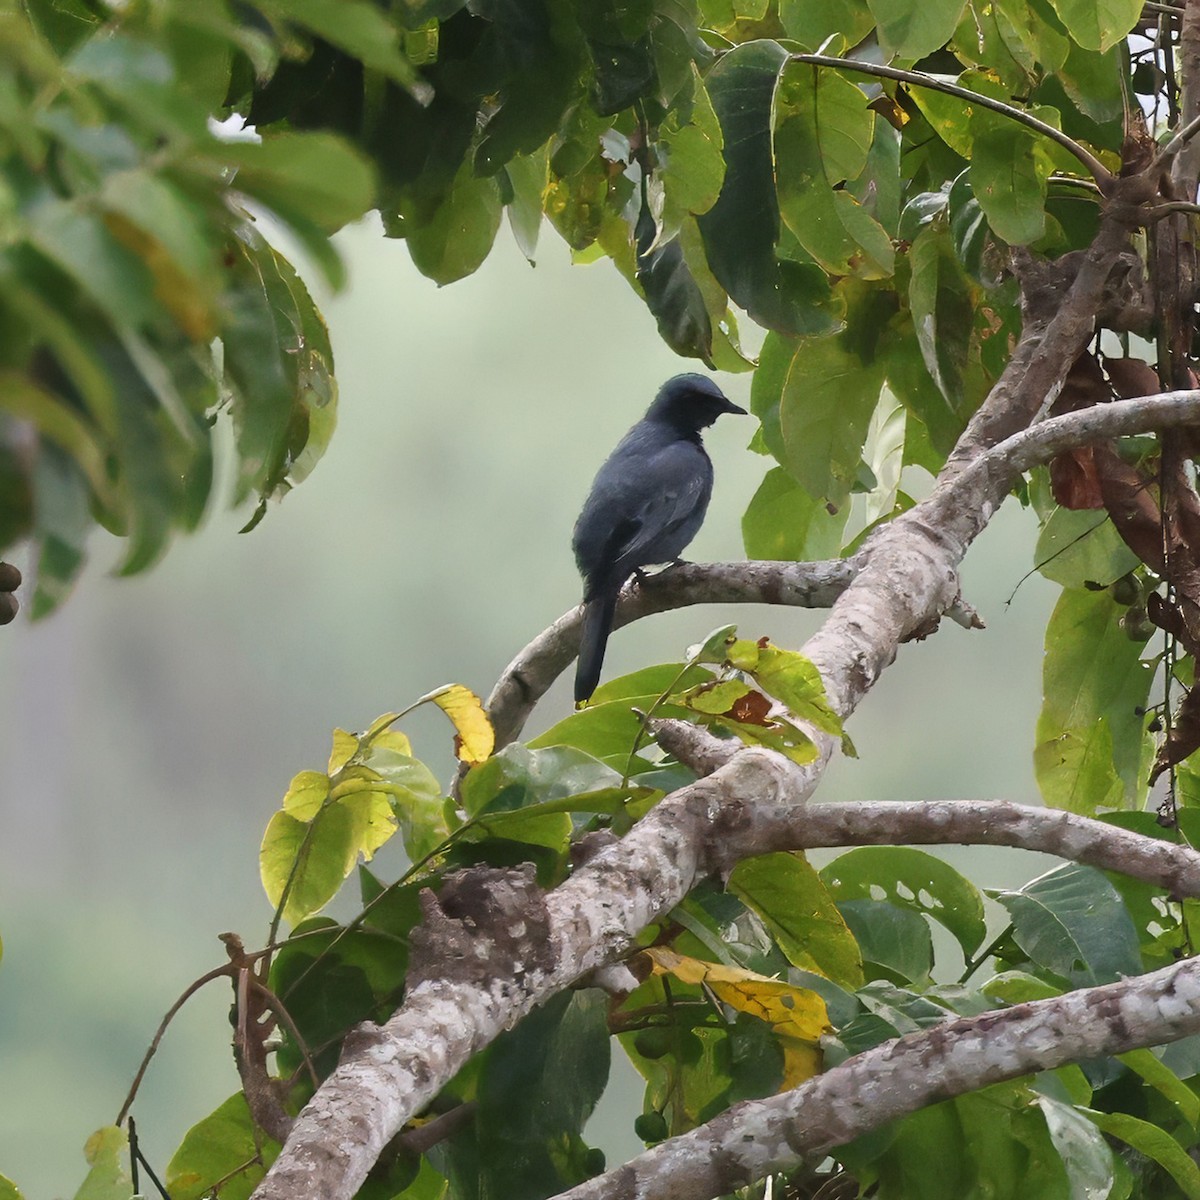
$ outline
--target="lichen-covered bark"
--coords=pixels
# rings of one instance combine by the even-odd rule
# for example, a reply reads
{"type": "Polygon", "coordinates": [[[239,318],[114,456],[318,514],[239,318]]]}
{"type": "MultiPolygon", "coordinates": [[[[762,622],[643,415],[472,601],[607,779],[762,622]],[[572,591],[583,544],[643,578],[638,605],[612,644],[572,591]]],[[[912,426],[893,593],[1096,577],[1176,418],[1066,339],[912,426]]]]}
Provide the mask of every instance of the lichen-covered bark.
{"type": "Polygon", "coordinates": [[[1144,976],[977,1016],[952,1020],[868,1050],[791,1091],[766,1100],[743,1102],[699,1129],[663,1143],[607,1175],[600,1176],[561,1195],[562,1200],[708,1200],[775,1171],[784,1171],[925,1105],[987,1085],[1091,1057],[1114,1054],[1200,1032],[1200,961],[1190,960],[1144,976]]]}

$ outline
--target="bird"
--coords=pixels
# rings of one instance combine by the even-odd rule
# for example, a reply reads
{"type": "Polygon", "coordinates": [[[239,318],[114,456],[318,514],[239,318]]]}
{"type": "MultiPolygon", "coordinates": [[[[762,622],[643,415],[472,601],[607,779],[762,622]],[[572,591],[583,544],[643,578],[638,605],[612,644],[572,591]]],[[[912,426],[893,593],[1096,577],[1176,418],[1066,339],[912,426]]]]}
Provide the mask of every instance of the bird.
{"type": "Polygon", "coordinates": [[[597,687],[619,592],[628,578],[646,565],[675,562],[702,525],[713,487],[713,467],[701,441],[701,432],[724,413],[745,414],[746,410],[731,402],[711,379],[696,372],[673,376],[661,386],[643,418],[629,430],[599,470],[573,530],[572,549],[583,583],[581,642],[574,691],[577,706],[588,700],[597,687]]]}

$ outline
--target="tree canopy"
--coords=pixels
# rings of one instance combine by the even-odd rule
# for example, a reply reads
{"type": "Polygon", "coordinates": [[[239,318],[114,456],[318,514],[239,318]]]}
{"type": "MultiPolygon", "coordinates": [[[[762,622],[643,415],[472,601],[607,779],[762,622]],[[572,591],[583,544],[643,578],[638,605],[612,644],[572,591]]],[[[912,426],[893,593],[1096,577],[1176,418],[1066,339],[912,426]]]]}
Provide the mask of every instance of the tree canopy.
{"type": "MultiPolygon", "coordinates": [[[[332,286],[345,279],[330,233],[371,210],[439,285],[470,275],[486,258],[504,218],[530,260],[546,221],[581,261],[610,257],[673,350],[719,371],[749,371],[764,479],[742,520],[748,563],[679,566],[626,591],[618,619],[718,598],[832,608],[820,632],[799,650],[726,626],[685,656],[605,683],[586,707],[522,743],[524,719],[578,647],[578,616],[569,613],[518,654],[485,704],[458,684],[428,694],[454,725],[458,778],[437,780],[390,711],[359,733],[336,730],[325,767],[296,773],[265,833],[259,862],[274,917],[260,945],[227,936],[228,965],[204,980],[233,983],[239,1092],[189,1131],[163,1178],[171,1198],[318,1195],[410,1200],[618,1196],[1147,1197],[1200,1194],[1200,972],[1193,966],[1200,706],[1191,689],[1200,647],[1200,499],[1195,486],[1195,220],[1200,157],[1200,4],[1010,0],[227,0],[0,0],[0,331],[0,545],[36,545],[35,617],[63,602],[96,522],[127,541],[123,572],[146,569],[209,505],[218,424],[229,421],[238,466],[232,503],[256,502],[250,525],[312,470],[335,430],[336,388],[329,334],[299,274],[262,231],[264,213],[285,227],[332,286]],[[980,627],[956,572],[967,549],[1010,495],[1039,516],[1038,568],[1063,589],[1048,629],[1035,762],[1045,810],[1009,804],[807,805],[831,756],[855,752],[844,725],[903,643],[935,636],[941,618],[980,627]],[[635,1127],[648,1153],[612,1173],[583,1135],[619,1052],[647,1081],[635,1127]],[[1064,860],[1021,888],[990,894],[919,845],[957,841],[1028,846],[1064,860]],[[389,839],[402,838],[411,867],[387,881],[368,864],[389,839]],[[361,910],[341,923],[321,911],[356,886],[361,910]],[[803,850],[849,847],[819,871],[803,850]]],[[[114,1125],[96,1133],[81,1197],[127,1197],[137,1083],[114,1125]]]]}

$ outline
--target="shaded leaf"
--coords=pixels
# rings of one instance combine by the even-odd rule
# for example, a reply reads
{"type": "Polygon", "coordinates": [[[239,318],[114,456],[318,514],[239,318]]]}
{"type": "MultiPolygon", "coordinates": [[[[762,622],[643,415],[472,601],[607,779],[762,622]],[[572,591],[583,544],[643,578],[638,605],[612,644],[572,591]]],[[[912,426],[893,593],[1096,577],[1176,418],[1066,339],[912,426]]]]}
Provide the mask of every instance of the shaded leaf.
{"type": "Polygon", "coordinates": [[[973,884],[947,863],[923,851],[905,847],[861,847],[841,855],[821,871],[820,876],[835,901],[862,900],[885,900],[893,905],[936,920],[956,938],[968,959],[980,946],[986,933],[982,896],[973,884]]]}
{"type": "Polygon", "coordinates": [[[1122,976],[1138,974],[1142,968],[1137,932],[1118,892],[1102,873],[1090,867],[1068,864],[1045,873],[1016,892],[1001,890],[991,894],[1008,910],[1016,942],[1034,962],[1076,986],[1090,986],[1114,981],[1122,976]]]}

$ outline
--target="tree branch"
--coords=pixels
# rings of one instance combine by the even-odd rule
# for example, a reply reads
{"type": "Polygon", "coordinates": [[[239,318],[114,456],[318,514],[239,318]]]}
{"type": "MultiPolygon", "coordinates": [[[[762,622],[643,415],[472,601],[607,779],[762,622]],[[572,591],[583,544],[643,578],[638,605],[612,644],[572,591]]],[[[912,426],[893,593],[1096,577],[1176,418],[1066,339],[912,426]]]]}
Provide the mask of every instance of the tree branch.
{"type": "Polygon", "coordinates": [[[1200,897],[1200,852],[1174,842],[1148,837],[1069,812],[1001,801],[963,801],[944,801],[811,804],[800,809],[754,806],[742,831],[728,839],[724,867],[742,859],[774,851],[871,845],[989,845],[1021,848],[1112,871],[1161,887],[1176,897],[1200,897]]]}
{"type": "Polygon", "coordinates": [[[636,1196],[638,1200],[709,1200],[776,1171],[784,1171],[924,1106],[992,1084],[1073,1062],[1167,1042],[1200,1032],[1200,960],[1192,959],[1143,976],[972,1017],[955,1019],[867,1050],[795,1089],[766,1100],[742,1102],[699,1129],[660,1144],[621,1167],[562,1194],[558,1200],[607,1200],[636,1196]]]}
{"type": "MultiPolygon", "coordinates": [[[[829,608],[849,583],[856,571],[856,558],[805,563],[770,561],[677,565],[646,577],[641,584],[628,583],[621,592],[614,620],[614,629],[653,614],[701,603],[757,603],[809,608],[829,608]]],[[[581,609],[573,608],[530,642],[505,668],[487,700],[487,711],[495,729],[497,749],[518,737],[533,707],[578,653],[581,609]]]]}
{"type": "MultiPolygon", "coordinates": [[[[476,932],[430,905],[425,925],[414,931],[427,945],[419,971],[414,960],[404,1004],[382,1028],[368,1023],[347,1040],[342,1061],[301,1113],[281,1154],[255,1193],[259,1200],[350,1200],[390,1138],[428,1103],[467,1059],[545,999],[625,952],[640,929],[681,901],[695,883],[719,865],[715,846],[736,832],[726,815],[742,814],[750,800],[765,806],[802,803],[812,793],[835,749],[832,739],[820,738],[818,760],[801,768],[762,748],[743,748],[714,773],[667,798],[618,842],[604,849],[545,897],[527,882],[524,902],[504,908],[510,946],[475,921],[476,932]]],[[[1054,296],[1050,317],[1029,320],[1008,367],[972,421],[930,498],[878,531],[857,557],[857,572],[835,603],[829,619],[804,650],[821,671],[834,707],[846,717],[894,656],[900,641],[945,613],[958,595],[957,566],[973,538],[986,526],[1008,490],[1005,470],[984,470],[955,484],[981,454],[1034,419],[1061,386],[1067,371],[1093,329],[1112,267],[1124,249],[1144,180],[1118,179],[1096,239],[1064,296],[1054,296]],[[972,512],[957,512],[954,499],[972,501],[972,512]]],[[[495,902],[499,890],[493,878],[484,892],[495,902]]],[[[789,564],[806,581],[803,564],[789,564]]],[[[860,1094],[869,1107],[871,1087],[860,1094]]]]}

